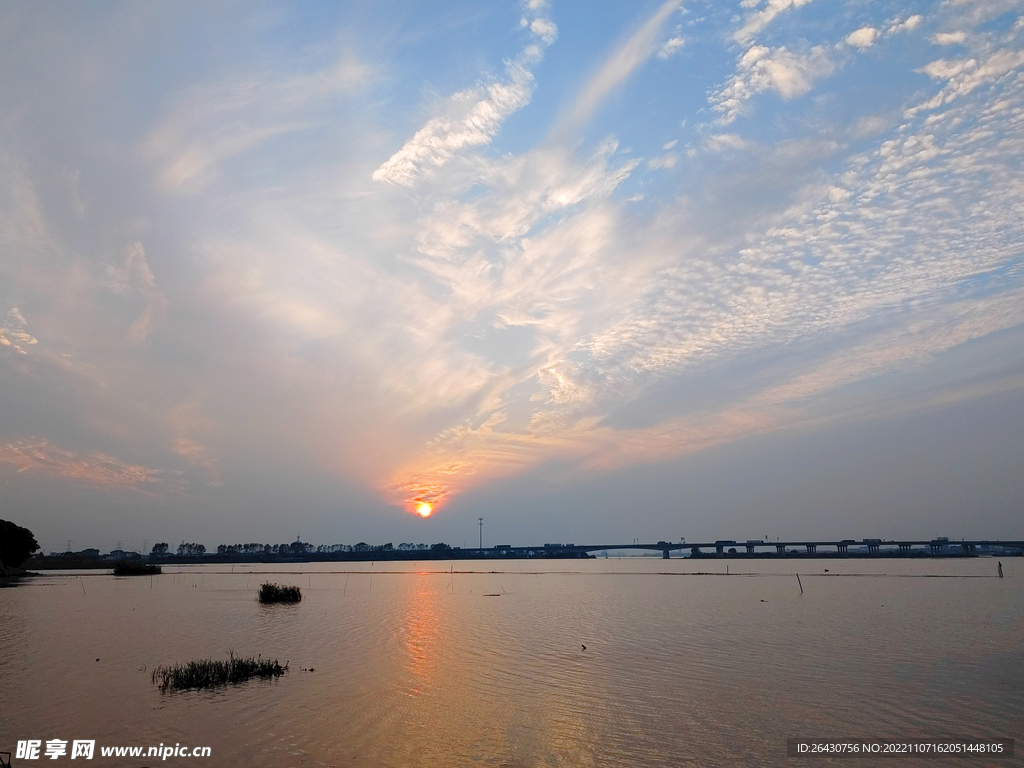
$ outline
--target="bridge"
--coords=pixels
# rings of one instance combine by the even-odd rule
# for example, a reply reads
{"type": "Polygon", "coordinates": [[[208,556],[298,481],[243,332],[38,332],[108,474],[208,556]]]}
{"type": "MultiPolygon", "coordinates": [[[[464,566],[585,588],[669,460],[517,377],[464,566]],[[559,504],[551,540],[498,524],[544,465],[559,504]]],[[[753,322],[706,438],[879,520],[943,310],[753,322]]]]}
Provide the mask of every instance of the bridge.
{"type": "Polygon", "coordinates": [[[802,540],[772,542],[760,539],[737,540],[717,540],[713,542],[670,542],[584,545],[555,543],[525,547],[503,545],[487,548],[462,549],[452,553],[464,557],[585,557],[594,552],[630,550],[660,551],[663,558],[668,559],[671,553],[689,551],[691,557],[841,557],[851,556],[850,548],[854,549],[853,556],[880,557],[909,557],[972,556],[997,552],[1024,554],[1024,540],[967,540],[953,541],[945,537],[924,540],[845,539],[816,541],[802,540]]]}

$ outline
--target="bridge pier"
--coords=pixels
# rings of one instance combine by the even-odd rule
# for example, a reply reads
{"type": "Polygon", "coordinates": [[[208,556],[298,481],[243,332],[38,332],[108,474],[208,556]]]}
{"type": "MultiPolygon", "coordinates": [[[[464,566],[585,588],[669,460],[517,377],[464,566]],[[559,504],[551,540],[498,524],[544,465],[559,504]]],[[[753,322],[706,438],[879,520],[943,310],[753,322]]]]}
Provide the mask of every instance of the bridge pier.
{"type": "Polygon", "coordinates": [[[961,546],[964,553],[969,555],[975,551],[975,545],[968,543],[963,543],[961,546]]]}
{"type": "Polygon", "coordinates": [[[904,544],[900,543],[902,544],[898,544],[899,550],[901,555],[909,555],[913,546],[909,544],[904,544]]]}
{"type": "Polygon", "coordinates": [[[747,544],[746,546],[746,550],[748,555],[753,555],[754,553],[755,545],[751,544],[747,544]]]}
{"type": "Polygon", "coordinates": [[[716,545],[716,556],[718,557],[722,557],[724,553],[724,546],[722,545],[716,545]]]}
{"type": "Polygon", "coordinates": [[[816,553],[816,545],[812,544],[806,544],[806,551],[808,555],[812,555],[816,553]]]}
{"type": "Polygon", "coordinates": [[[786,550],[785,549],[785,545],[780,544],[776,544],[777,554],[777,555],[781,556],[785,555],[786,550]]]}
{"type": "Polygon", "coordinates": [[[880,548],[878,544],[869,543],[867,546],[869,555],[872,556],[878,556],[880,548]]]}
{"type": "Polygon", "coordinates": [[[846,556],[848,552],[848,545],[841,543],[837,545],[837,550],[838,554],[846,556]]]}
{"type": "Polygon", "coordinates": [[[669,550],[664,548],[663,553],[663,559],[669,559],[670,557],[669,550]]]}

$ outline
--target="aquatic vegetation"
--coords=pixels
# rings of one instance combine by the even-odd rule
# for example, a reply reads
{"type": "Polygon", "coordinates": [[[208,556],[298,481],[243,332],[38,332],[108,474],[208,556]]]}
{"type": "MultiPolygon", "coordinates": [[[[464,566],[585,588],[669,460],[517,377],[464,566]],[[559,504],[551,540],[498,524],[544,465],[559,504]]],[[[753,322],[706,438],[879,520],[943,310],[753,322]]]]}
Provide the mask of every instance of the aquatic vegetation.
{"type": "Polygon", "coordinates": [[[262,585],[258,595],[258,599],[260,603],[297,602],[301,601],[301,592],[298,586],[286,586],[267,582],[262,585]]]}
{"type": "Polygon", "coordinates": [[[169,667],[156,667],[152,673],[152,680],[162,691],[198,689],[243,682],[255,677],[270,678],[282,675],[288,668],[287,664],[283,667],[275,660],[265,660],[260,657],[239,657],[230,651],[228,660],[218,661],[207,659],[199,660],[169,667]]]}
{"type": "Polygon", "coordinates": [[[117,576],[152,575],[160,574],[162,571],[161,567],[157,565],[153,565],[137,561],[126,560],[115,563],[113,570],[113,574],[117,576]]]}

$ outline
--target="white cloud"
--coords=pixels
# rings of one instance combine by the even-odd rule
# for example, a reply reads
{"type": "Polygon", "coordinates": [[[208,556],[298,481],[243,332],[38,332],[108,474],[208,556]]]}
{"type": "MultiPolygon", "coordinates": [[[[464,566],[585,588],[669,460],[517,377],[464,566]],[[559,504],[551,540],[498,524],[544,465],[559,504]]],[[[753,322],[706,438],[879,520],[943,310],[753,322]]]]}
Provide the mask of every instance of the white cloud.
{"type": "Polygon", "coordinates": [[[665,42],[658,51],[657,56],[660,59],[665,60],[669,58],[680,50],[681,50],[685,43],[684,39],[676,35],[665,42]]]}
{"type": "Polygon", "coordinates": [[[845,39],[847,43],[861,50],[866,50],[874,45],[880,35],[879,30],[873,27],[865,26],[849,34],[845,39]]]}
{"type": "Polygon", "coordinates": [[[651,169],[672,168],[678,163],[678,156],[673,153],[669,153],[659,158],[653,158],[648,161],[648,165],[651,169]]]}
{"type": "Polygon", "coordinates": [[[719,123],[726,124],[733,122],[743,111],[747,102],[757,94],[767,91],[775,91],[785,100],[796,98],[809,92],[816,81],[831,75],[835,68],[831,55],[824,46],[816,46],[802,54],[789,51],[786,47],[771,49],[765,46],[753,46],[742,55],[737,65],[736,72],[723,88],[710,96],[713,109],[720,114],[719,123]]]}
{"type": "Polygon", "coordinates": [[[609,93],[625,81],[654,51],[659,30],[666,20],[681,4],[682,0],[667,0],[633,35],[610,56],[601,68],[589,81],[567,114],[563,116],[553,131],[554,136],[563,137],[572,135],[588,118],[609,93]]]}
{"type": "Polygon", "coordinates": [[[533,75],[520,63],[509,61],[506,72],[508,80],[459,92],[450,98],[447,116],[432,119],[373,173],[373,180],[406,186],[411,186],[419,176],[445,164],[459,150],[489,144],[506,118],[530,102],[534,83],[533,75]]]}
{"type": "Polygon", "coordinates": [[[960,44],[964,42],[966,38],[966,33],[962,31],[955,31],[957,32],[941,33],[937,33],[932,37],[932,41],[938,45],[949,45],[960,44]]]}
{"type": "Polygon", "coordinates": [[[744,150],[751,147],[751,143],[741,137],[738,134],[726,133],[710,135],[705,141],[705,146],[710,150],[716,152],[720,152],[728,150],[744,150]]]}
{"type": "Polygon", "coordinates": [[[533,19],[524,17],[523,22],[537,38],[525,47],[516,59],[505,63],[505,81],[481,85],[458,92],[449,99],[442,116],[432,118],[394,154],[373,172],[372,180],[402,186],[412,186],[421,175],[429,175],[445,164],[460,150],[488,145],[497,134],[506,119],[530,102],[535,82],[531,69],[541,61],[544,48],[557,40],[557,27],[545,14],[547,6],[530,3],[526,8],[537,15],[533,19]]]}
{"type": "Polygon", "coordinates": [[[179,96],[170,112],[146,137],[139,149],[142,156],[156,163],[159,169],[158,180],[165,189],[181,193],[196,193],[217,178],[221,164],[228,159],[253,150],[275,137],[307,128],[307,114],[321,109],[334,98],[345,95],[366,84],[371,76],[370,70],[361,62],[347,55],[323,70],[288,75],[234,76],[214,85],[190,89],[179,96]]]}
{"type": "Polygon", "coordinates": [[[798,8],[808,4],[812,0],[769,0],[768,4],[761,10],[748,14],[741,27],[734,33],[733,38],[736,42],[747,43],[764,29],[780,14],[792,8],[798,8]]]}
{"type": "Polygon", "coordinates": [[[974,58],[958,60],[939,59],[930,63],[919,70],[933,79],[947,81],[941,91],[933,97],[906,110],[905,115],[908,119],[923,111],[929,111],[950,103],[982,86],[996,81],[1024,66],[1024,50],[1003,49],[994,52],[981,62],[974,58]]]}
{"type": "Polygon", "coordinates": [[[923,16],[919,15],[912,15],[903,20],[897,19],[891,22],[885,30],[887,34],[893,34],[916,29],[923,20],[923,16]]]}

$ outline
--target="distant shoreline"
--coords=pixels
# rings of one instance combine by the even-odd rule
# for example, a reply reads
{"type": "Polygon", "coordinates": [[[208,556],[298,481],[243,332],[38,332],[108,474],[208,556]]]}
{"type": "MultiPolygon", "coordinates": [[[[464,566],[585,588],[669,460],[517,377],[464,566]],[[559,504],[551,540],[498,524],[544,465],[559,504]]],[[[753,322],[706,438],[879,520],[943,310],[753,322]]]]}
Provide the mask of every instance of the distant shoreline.
{"type": "MultiPolygon", "coordinates": [[[[143,562],[165,565],[242,564],[260,564],[265,565],[328,562],[444,561],[475,560],[493,561],[528,560],[604,559],[602,554],[548,551],[531,555],[521,554],[519,550],[485,550],[482,555],[479,550],[453,550],[440,552],[395,550],[385,552],[363,553],[333,553],[284,558],[249,555],[168,556],[136,558],[143,562]]],[[[796,560],[967,559],[983,557],[1021,557],[1021,551],[1007,551],[996,553],[966,553],[958,551],[935,553],[925,550],[916,550],[909,553],[888,551],[872,554],[865,552],[850,552],[842,554],[832,551],[811,553],[791,552],[782,555],[766,552],[750,554],[743,552],[717,554],[713,552],[669,558],[675,560],[796,560]]],[[[25,565],[40,570],[112,569],[118,561],[100,558],[56,556],[33,557],[25,565]]],[[[631,555],[636,558],[662,559],[653,555],[640,556],[631,555]]]]}

